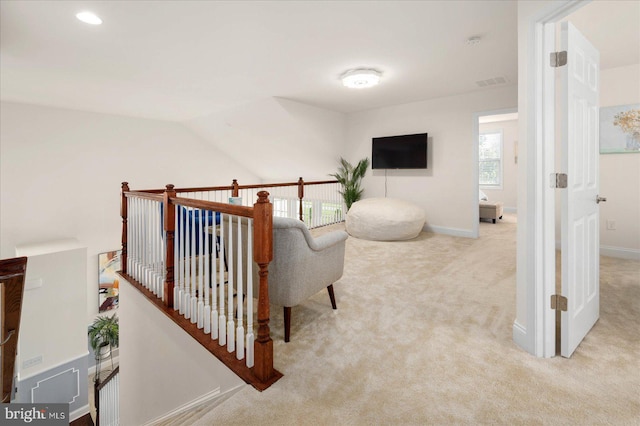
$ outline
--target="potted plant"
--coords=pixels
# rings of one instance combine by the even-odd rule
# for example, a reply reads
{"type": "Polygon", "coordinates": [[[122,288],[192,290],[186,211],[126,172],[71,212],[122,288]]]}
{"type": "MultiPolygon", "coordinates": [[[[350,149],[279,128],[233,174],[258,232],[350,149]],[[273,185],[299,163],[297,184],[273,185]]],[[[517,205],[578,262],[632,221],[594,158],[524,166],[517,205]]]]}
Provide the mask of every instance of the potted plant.
{"type": "Polygon", "coordinates": [[[348,211],[351,205],[361,198],[363,190],[360,186],[361,180],[365,175],[369,165],[369,159],[365,158],[359,161],[355,167],[351,165],[348,161],[341,157],[340,160],[340,166],[337,172],[330,175],[338,180],[338,181],[342,186],[342,190],[340,193],[343,197],[348,211]]]}
{"type": "Polygon", "coordinates": [[[112,316],[100,316],[95,319],[88,329],[88,335],[90,344],[95,354],[96,366],[96,380],[99,380],[100,365],[102,360],[108,356],[111,358],[112,370],[113,368],[113,362],[112,349],[119,346],[119,319],[114,313],[112,316]]]}

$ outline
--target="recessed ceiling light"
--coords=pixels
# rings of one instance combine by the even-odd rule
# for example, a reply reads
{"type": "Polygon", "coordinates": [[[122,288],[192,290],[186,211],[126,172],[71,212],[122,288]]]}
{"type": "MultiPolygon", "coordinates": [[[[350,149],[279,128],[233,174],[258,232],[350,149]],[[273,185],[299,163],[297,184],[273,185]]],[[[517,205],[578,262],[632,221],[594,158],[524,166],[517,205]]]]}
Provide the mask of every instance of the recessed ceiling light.
{"type": "Polygon", "coordinates": [[[102,24],[102,20],[98,16],[91,12],[85,11],[76,14],[77,19],[85,23],[93,25],[98,25],[102,24]]]}
{"type": "Polygon", "coordinates": [[[344,86],[358,89],[371,87],[376,85],[380,82],[381,74],[379,71],[372,69],[366,69],[362,68],[358,69],[349,70],[342,74],[341,78],[344,86]]]}

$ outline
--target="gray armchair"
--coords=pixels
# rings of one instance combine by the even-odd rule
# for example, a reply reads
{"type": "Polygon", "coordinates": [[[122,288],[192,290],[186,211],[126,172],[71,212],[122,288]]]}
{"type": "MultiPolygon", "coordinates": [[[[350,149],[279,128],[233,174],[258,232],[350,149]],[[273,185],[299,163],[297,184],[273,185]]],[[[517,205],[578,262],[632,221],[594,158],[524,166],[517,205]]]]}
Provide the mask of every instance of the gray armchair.
{"type": "Polygon", "coordinates": [[[312,237],[304,223],[296,219],[273,217],[273,260],[270,264],[268,277],[269,285],[269,298],[271,303],[284,307],[284,319],[285,343],[290,341],[290,332],[291,308],[295,306],[323,289],[327,288],[333,309],[337,309],[332,284],[342,277],[344,265],[345,242],[348,237],[347,233],[343,231],[334,231],[316,238],[312,237]]]}

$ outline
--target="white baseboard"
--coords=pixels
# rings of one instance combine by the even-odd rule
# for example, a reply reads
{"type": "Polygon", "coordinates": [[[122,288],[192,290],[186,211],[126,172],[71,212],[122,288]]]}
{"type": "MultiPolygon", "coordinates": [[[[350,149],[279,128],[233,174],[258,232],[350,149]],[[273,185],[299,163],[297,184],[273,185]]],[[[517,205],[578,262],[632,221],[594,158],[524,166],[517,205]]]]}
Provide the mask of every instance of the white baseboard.
{"type": "Polygon", "coordinates": [[[527,329],[521,325],[518,321],[513,321],[513,342],[521,348],[526,351],[532,353],[531,349],[529,346],[529,340],[527,337],[527,329]]]}
{"type": "Polygon", "coordinates": [[[71,422],[78,419],[83,416],[90,413],[90,408],[89,404],[86,405],[73,411],[74,412],[69,413],[69,422],[71,422]]]}
{"type": "Polygon", "coordinates": [[[640,260],[640,250],[636,249],[632,249],[619,247],[600,245],[600,255],[618,258],[634,260],[640,260]]]}
{"type": "MultiPolygon", "coordinates": [[[[604,245],[600,245],[599,252],[601,256],[605,256],[624,259],[635,260],[640,260],[640,250],[621,247],[608,246],[604,245]]],[[[556,240],[556,250],[561,250],[561,242],[558,240],[556,240]]]]}
{"type": "Polygon", "coordinates": [[[248,385],[243,384],[230,389],[221,394],[219,387],[169,412],[145,424],[145,426],[152,426],[160,423],[172,417],[192,409],[199,405],[216,400],[215,404],[211,405],[211,408],[215,407],[219,405],[248,385]]]}
{"type": "Polygon", "coordinates": [[[455,228],[451,228],[436,226],[425,224],[422,231],[459,237],[470,238],[475,238],[472,230],[459,229],[455,228]]]}

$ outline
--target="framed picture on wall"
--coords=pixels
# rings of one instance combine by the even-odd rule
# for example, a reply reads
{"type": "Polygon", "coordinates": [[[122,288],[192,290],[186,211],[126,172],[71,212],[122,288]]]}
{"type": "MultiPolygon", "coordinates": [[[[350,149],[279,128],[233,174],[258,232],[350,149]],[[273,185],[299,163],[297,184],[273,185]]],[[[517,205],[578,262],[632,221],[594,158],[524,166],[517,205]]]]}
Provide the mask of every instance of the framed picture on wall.
{"type": "Polygon", "coordinates": [[[632,105],[626,105],[600,108],[600,154],[629,153],[640,153],[640,104],[634,104],[632,105]]]}
{"type": "Polygon", "coordinates": [[[117,308],[119,303],[119,278],[115,273],[121,269],[120,257],[121,259],[121,250],[100,253],[98,256],[99,264],[99,312],[103,312],[117,308]]]}

